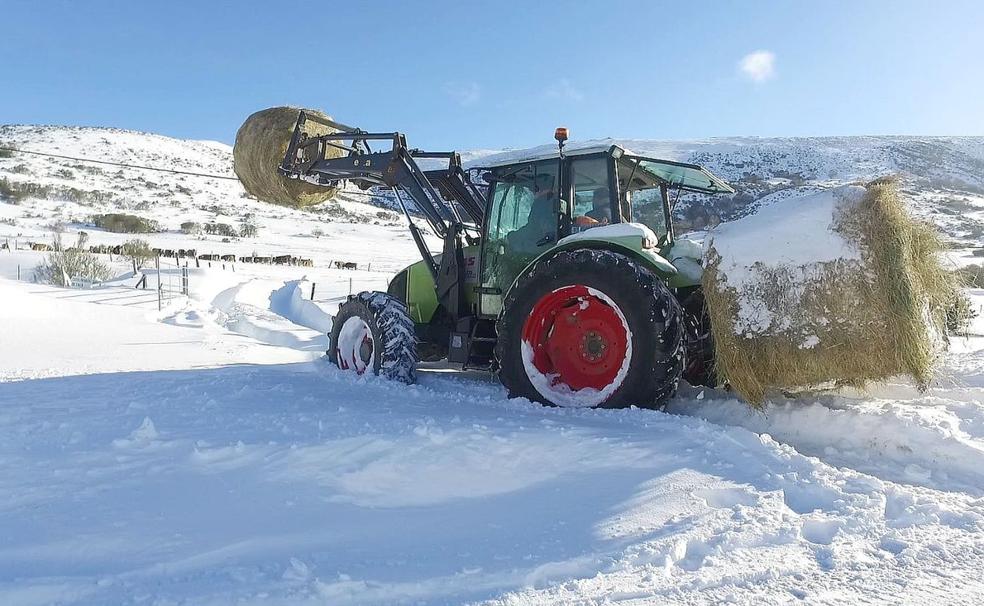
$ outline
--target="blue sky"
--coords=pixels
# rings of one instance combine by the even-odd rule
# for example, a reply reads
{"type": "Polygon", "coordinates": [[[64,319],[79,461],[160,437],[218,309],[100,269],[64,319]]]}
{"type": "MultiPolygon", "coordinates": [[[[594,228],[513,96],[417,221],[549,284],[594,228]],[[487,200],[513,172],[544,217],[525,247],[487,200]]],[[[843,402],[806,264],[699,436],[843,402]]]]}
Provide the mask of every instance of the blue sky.
{"type": "Polygon", "coordinates": [[[608,136],[676,139],[735,135],[780,136],[883,134],[984,135],[984,1],[718,2],[597,1],[449,2],[436,1],[256,2],[0,0],[0,122],[113,126],[231,143],[243,118],[256,109],[283,104],[322,108],[341,121],[367,129],[405,131],[412,145],[431,149],[523,147],[551,141],[554,126],[567,124],[576,140],[608,136]]]}

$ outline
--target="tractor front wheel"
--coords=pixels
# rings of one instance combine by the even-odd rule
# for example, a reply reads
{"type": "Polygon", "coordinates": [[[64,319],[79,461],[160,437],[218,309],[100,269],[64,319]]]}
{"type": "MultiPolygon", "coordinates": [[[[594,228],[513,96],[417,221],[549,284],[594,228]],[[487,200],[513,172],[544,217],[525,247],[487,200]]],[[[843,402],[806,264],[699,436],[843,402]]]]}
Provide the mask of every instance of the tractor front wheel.
{"type": "Polygon", "coordinates": [[[498,340],[496,350],[501,380],[512,397],[522,397],[552,405],[578,407],[662,406],[676,391],[684,363],[684,331],[681,306],[662,280],[642,265],[619,253],[597,250],[562,251],[522,275],[507,297],[497,326],[498,340]]]}
{"type": "Polygon", "coordinates": [[[402,301],[383,292],[362,292],[343,303],[334,319],[329,339],[328,358],[341,369],[359,374],[373,374],[407,383],[414,383],[417,360],[416,340],[413,323],[402,301]]]}

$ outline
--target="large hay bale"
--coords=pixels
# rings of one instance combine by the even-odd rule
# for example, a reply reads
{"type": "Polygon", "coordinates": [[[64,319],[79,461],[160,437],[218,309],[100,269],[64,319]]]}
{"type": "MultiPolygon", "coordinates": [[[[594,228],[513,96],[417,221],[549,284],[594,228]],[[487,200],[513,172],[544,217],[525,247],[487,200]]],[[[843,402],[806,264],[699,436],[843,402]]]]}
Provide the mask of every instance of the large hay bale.
{"type": "MultiPolygon", "coordinates": [[[[323,202],[334,196],[338,189],[310,184],[301,180],[287,178],[278,172],[278,168],[283,160],[300,110],[292,107],[273,107],[256,112],[248,117],[237,132],[234,148],[234,169],[247,192],[263,201],[291,207],[303,207],[323,202]]],[[[313,136],[332,133],[333,129],[309,120],[304,127],[306,133],[313,136]]],[[[307,114],[330,120],[330,116],[317,110],[303,109],[307,114]]],[[[344,154],[342,150],[328,147],[327,157],[338,157],[344,154]]]]}
{"type": "Polygon", "coordinates": [[[926,388],[945,339],[947,314],[961,294],[955,279],[941,264],[942,244],[934,228],[911,217],[900,200],[894,181],[881,179],[864,186],[847,186],[778,202],[745,219],[722,226],[709,242],[703,285],[716,345],[716,372],[750,403],[759,405],[768,391],[808,387],[832,382],[862,387],[867,383],[905,374],[921,388],[926,388]]]}

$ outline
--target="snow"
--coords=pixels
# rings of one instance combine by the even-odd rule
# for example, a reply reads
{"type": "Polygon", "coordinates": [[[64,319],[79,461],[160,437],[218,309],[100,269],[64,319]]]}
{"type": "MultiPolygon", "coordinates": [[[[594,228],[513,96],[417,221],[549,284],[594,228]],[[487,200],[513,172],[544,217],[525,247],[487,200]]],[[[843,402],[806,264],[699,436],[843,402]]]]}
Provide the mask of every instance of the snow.
{"type": "Polygon", "coordinates": [[[202,270],[192,278],[193,296],[157,313],[156,301],[131,288],[66,290],[1,279],[3,336],[0,429],[7,438],[0,445],[0,602],[5,604],[149,602],[339,604],[417,603],[566,604],[619,599],[628,603],[771,603],[849,599],[891,602],[901,586],[914,601],[944,596],[951,602],[970,601],[984,590],[979,573],[984,563],[984,339],[964,339],[949,363],[953,378],[924,394],[900,383],[872,396],[836,392],[801,405],[776,400],[758,414],[721,391],[684,389],[667,411],[544,408],[522,400],[506,400],[503,388],[479,373],[448,374],[442,366],[423,367],[416,386],[338,372],[306,341],[320,334],[281,315],[305,285],[247,278],[230,287],[231,272],[202,270]],[[260,339],[243,326],[262,320],[267,331],[260,339]]]}
{"type": "MultiPolygon", "coordinates": [[[[313,214],[260,206],[217,183],[175,197],[181,206],[140,210],[172,227],[186,214],[208,219],[211,205],[263,214],[260,238],[227,243],[170,233],[149,235],[153,245],[166,248],[215,246],[215,252],[284,252],[315,259],[315,268],[252,266],[189,268],[191,297],[173,296],[158,312],[155,271],[146,269],[152,290],[135,289],[128,283],[88,290],[61,289],[15,280],[19,264],[25,279],[43,253],[0,250],[0,531],[0,604],[502,604],[593,604],[978,603],[984,584],[984,314],[950,347],[943,374],[924,394],[905,382],[887,383],[862,394],[848,389],[792,400],[772,399],[757,413],[723,391],[683,387],[666,411],[548,408],[507,398],[502,387],[483,373],[452,373],[442,364],[422,364],[416,386],[339,372],[323,356],[331,314],[351,291],[385,288],[388,273],[417,259],[413,245],[399,225],[326,221],[313,214]],[[340,258],[374,270],[333,270],[326,266],[340,258]],[[329,235],[310,236],[316,225],[329,235]]],[[[772,167],[861,172],[887,169],[916,140],[880,138],[832,140],[722,140],[684,143],[636,142],[630,148],[712,156],[718,162],[760,160],[772,167]]],[[[156,152],[179,168],[220,170],[227,147],[119,131],[17,127],[17,142],[56,143],[69,154],[85,146],[110,158],[151,163],[156,152]]],[[[93,210],[49,200],[27,200],[18,206],[1,204],[0,236],[41,241],[54,217],[93,210]]],[[[926,145],[950,146],[979,159],[980,140],[919,138],[926,145]]],[[[45,162],[0,158],[0,170],[24,162],[42,179],[45,162]]],[[[109,176],[78,174],[80,184],[114,188],[109,176]]],[[[128,236],[91,231],[94,242],[121,242],[128,236]]],[[[984,291],[969,290],[975,309],[984,310],[984,291]]],[[[153,187],[126,192],[134,206],[153,187]]],[[[949,162],[939,172],[963,175],[960,163],[949,162]]],[[[169,266],[159,278],[165,285],[178,271],[169,266]]]]}
{"type": "MultiPolygon", "coordinates": [[[[769,271],[784,268],[792,278],[788,285],[788,298],[797,301],[804,284],[815,279],[822,264],[837,261],[861,263],[859,249],[835,230],[843,215],[842,209],[857,204],[865,194],[865,188],[858,186],[841,186],[773,202],[752,215],[721,225],[707,234],[704,240],[705,250],[719,258],[718,277],[720,286],[734,289],[737,294],[737,305],[734,330],[741,335],[759,335],[785,330],[790,319],[777,317],[763,301],[761,285],[769,282],[763,276],[769,271]]],[[[810,348],[818,343],[816,335],[804,335],[801,347],[810,348]]]]}
{"type": "Polygon", "coordinates": [[[338,345],[337,352],[339,365],[344,368],[353,368],[360,374],[364,373],[367,367],[360,354],[360,349],[366,340],[372,344],[371,354],[368,358],[369,364],[373,363],[376,350],[369,327],[363,319],[357,316],[351,316],[342,325],[338,337],[338,345]]]}
{"type": "MultiPolygon", "coordinates": [[[[7,604],[148,602],[339,604],[419,603],[564,604],[620,599],[628,603],[766,603],[859,600],[893,602],[903,586],[908,600],[972,601],[984,588],[979,573],[984,562],[984,340],[968,339],[955,359],[960,376],[921,395],[909,385],[887,385],[879,395],[835,394],[801,405],[777,401],[758,414],[721,391],[684,389],[667,411],[545,408],[505,397],[502,387],[479,374],[449,375],[440,368],[422,369],[418,386],[338,372],[319,356],[237,335],[202,314],[199,325],[176,326],[154,319],[157,311],[124,307],[123,290],[97,301],[67,292],[3,279],[5,337],[33,342],[36,354],[58,360],[59,373],[25,380],[22,348],[2,348],[6,382],[0,385],[0,427],[7,438],[0,446],[0,533],[0,602],[7,604]],[[98,370],[61,350],[78,335],[56,341],[41,331],[36,315],[67,329],[84,316],[90,350],[105,353],[98,370]],[[121,350],[119,332],[140,339],[140,346],[121,350]]],[[[259,294],[241,293],[241,300],[264,301],[259,294]]]]}
{"type": "Polygon", "coordinates": [[[727,284],[738,289],[756,278],[754,267],[757,263],[767,266],[785,266],[796,267],[839,260],[860,260],[859,250],[833,229],[839,217],[839,210],[844,205],[854,205],[864,196],[865,188],[858,186],[843,186],[807,195],[795,197],[766,206],[753,215],[737,221],[723,224],[708,234],[705,244],[708,248],[713,247],[721,257],[723,262],[719,269],[727,278],[727,284]]]}
{"type": "Polygon", "coordinates": [[[559,240],[558,245],[589,239],[606,238],[633,237],[639,237],[644,241],[648,240],[655,244],[658,240],[656,234],[647,226],[643,224],[633,223],[616,223],[618,224],[604,225],[595,227],[574,233],[559,240]]]}

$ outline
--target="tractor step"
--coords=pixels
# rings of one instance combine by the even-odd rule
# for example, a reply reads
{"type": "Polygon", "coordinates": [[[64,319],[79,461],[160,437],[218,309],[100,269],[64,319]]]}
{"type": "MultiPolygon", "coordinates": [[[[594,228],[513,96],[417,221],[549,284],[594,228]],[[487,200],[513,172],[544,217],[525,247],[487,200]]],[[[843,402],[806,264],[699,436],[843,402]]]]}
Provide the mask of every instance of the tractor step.
{"type": "Polygon", "coordinates": [[[494,365],[494,345],[496,341],[494,323],[488,320],[481,320],[471,316],[459,320],[455,330],[451,333],[449,342],[448,361],[463,364],[463,368],[490,370],[494,365]]]}

